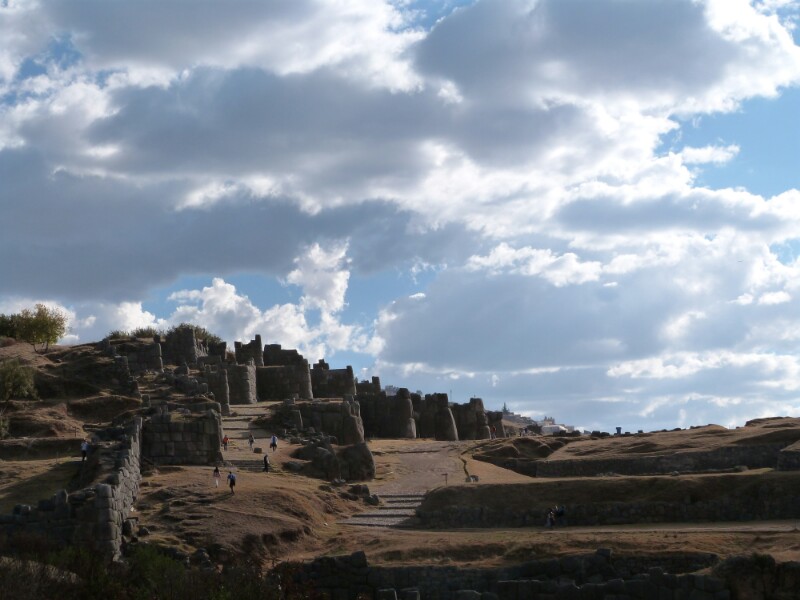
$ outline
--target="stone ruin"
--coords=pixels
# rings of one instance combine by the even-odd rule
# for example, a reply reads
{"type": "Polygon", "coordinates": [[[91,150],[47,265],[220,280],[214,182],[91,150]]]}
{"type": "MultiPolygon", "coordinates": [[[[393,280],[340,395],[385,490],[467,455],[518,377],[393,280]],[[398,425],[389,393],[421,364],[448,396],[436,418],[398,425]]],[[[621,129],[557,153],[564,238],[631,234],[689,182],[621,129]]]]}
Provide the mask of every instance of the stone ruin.
{"type": "MultiPolygon", "coordinates": [[[[163,362],[184,365],[167,374],[170,383],[186,394],[202,395],[212,393],[223,415],[230,415],[230,406],[252,404],[265,399],[287,399],[340,398],[357,400],[367,437],[404,438],[424,437],[447,441],[489,439],[493,427],[498,437],[505,437],[501,412],[486,411],[481,398],[473,398],[466,404],[450,403],[446,394],[428,394],[423,397],[400,388],[395,396],[387,396],[380,386],[380,378],[374,377],[371,381],[357,382],[351,366],[341,369],[333,369],[321,358],[310,370],[308,361],[295,350],[284,349],[278,344],[263,345],[260,334],[247,343],[236,342],[233,355],[228,355],[226,343],[210,345],[203,340],[197,341],[193,327],[183,326],[171,331],[163,341],[158,337],[148,347],[114,345],[125,353],[117,355],[115,359],[127,363],[127,375],[135,385],[133,374],[147,370],[163,371],[163,362]],[[196,376],[190,375],[190,364],[203,370],[196,376]]],[[[339,437],[339,426],[334,424],[336,410],[312,409],[305,407],[292,417],[292,424],[299,430],[309,426],[339,437]]]]}
{"type": "Polygon", "coordinates": [[[153,464],[188,465],[204,465],[222,461],[220,448],[223,435],[219,403],[203,403],[177,411],[170,411],[169,406],[163,405],[157,408],[152,416],[145,422],[142,433],[142,455],[153,464]]]}
{"type": "Polygon", "coordinates": [[[259,398],[267,398],[282,399],[296,397],[304,399],[310,399],[314,397],[308,361],[295,350],[285,350],[278,344],[264,345],[263,352],[263,367],[257,369],[257,391],[259,398]]]}
{"type": "MultiPolygon", "coordinates": [[[[366,443],[359,403],[349,398],[340,403],[316,400],[297,403],[288,403],[284,406],[283,415],[294,434],[291,439],[293,443],[299,443],[303,445],[291,455],[295,458],[310,461],[312,467],[331,480],[359,481],[372,479],[375,475],[375,464],[373,456],[366,443]]],[[[299,470],[304,467],[299,463],[285,466],[299,470]]]]}
{"type": "Polygon", "coordinates": [[[22,504],[15,506],[11,515],[0,515],[0,531],[10,536],[20,533],[42,534],[58,543],[88,548],[108,560],[120,559],[124,537],[133,535],[136,519],[130,516],[137,497],[141,480],[141,466],[143,462],[154,464],[210,464],[223,459],[219,450],[222,432],[219,406],[215,403],[203,403],[194,406],[194,413],[185,408],[171,413],[165,404],[149,411],[153,414],[136,416],[124,423],[93,432],[90,456],[81,465],[77,480],[81,488],[71,492],[63,489],[34,506],[22,504]]]}
{"type": "Polygon", "coordinates": [[[36,506],[21,504],[14,507],[12,514],[0,516],[0,530],[10,536],[20,533],[41,534],[61,544],[85,547],[110,560],[118,559],[121,555],[123,531],[138,493],[141,479],[140,466],[141,449],[140,444],[143,420],[138,416],[123,427],[114,427],[96,434],[93,450],[86,462],[81,465],[82,489],[70,493],[62,489],[48,499],[40,500],[36,506]]]}
{"type": "Polygon", "coordinates": [[[344,445],[363,443],[365,439],[365,433],[360,404],[349,398],[340,403],[336,402],[316,401],[294,403],[288,406],[288,424],[299,432],[310,428],[317,432],[323,432],[335,439],[337,443],[344,445]]]}
{"type": "Polygon", "coordinates": [[[348,396],[355,396],[357,392],[356,387],[356,379],[352,367],[348,366],[344,369],[330,369],[329,365],[321,358],[313,367],[311,374],[311,378],[314,397],[321,398],[343,397],[348,396]]]}

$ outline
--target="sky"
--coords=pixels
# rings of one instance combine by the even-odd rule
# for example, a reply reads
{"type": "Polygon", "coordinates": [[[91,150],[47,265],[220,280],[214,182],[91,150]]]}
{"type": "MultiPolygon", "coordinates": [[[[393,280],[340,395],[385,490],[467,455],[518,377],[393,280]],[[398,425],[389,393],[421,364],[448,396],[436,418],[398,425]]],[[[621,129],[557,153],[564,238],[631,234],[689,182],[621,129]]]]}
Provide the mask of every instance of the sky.
{"type": "Polygon", "coordinates": [[[361,379],[379,375],[383,384],[448,394],[458,403],[479,395],[490,410],[502,408],[589,429],[647,431],[714,423],[734,428],[753,418],[800,414],[800,90],[799,3],[794,0],[336,0],[56,1],[0,0],[0,313],[11,314],[40,301],[69,315],[68,345],[98,341],[113,330],[193,322],[232,342],[255,337],[299,350],[312,364],[323,357],[334,369],[352,365],[361,379]]]}

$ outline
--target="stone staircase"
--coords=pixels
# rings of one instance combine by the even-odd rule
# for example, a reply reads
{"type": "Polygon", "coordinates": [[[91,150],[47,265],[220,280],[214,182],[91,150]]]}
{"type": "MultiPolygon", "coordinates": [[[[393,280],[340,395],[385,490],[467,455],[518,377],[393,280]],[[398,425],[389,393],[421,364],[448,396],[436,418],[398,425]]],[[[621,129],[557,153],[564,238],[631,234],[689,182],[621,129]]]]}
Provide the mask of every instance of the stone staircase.
{"type": "Polygon", "coordinates": [[[403,527],[413,525],[416,521],[416,510],[421,504],[425,495],[421,493],[409,493],[397,494],[387,494],[379,495],[382,503],[364,512],[356,514],[341,522],[350,525],[377,527],[403,527]]]}
{"type": "MultiPolygon", "coordinates": [[[[230,458],[226,457],[225,464],[226,468],[234,467],[237,472],[259,472],[263,473],[263,455],[253,455],[259,458],[230,458]]],[[[275,465],[271,463],[270,468],[270,473],[276,470],[275,465]]]]}

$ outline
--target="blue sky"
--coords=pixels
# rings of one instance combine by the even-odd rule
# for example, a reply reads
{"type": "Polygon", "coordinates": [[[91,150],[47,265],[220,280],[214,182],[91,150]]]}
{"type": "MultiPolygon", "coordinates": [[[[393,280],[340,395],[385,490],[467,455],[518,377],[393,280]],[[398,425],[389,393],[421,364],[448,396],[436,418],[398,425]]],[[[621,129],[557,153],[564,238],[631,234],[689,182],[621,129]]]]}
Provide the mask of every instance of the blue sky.
{"type": "Polygon", "coordinates": [[[9,0],[0,4],[0,176],[0,312],[10,313],[40,301],[62,308],[71,320],[65,343],[94,342],[113,330],[195,321],[231,342],[255,337],[300,350],[312,363],[323,357],[334,367],[353,366],[362,378],[378,374],[384,383],[452,395],[457,402],[480,395],[491,409],[502,407],[592,429],[659,429],[710,423],[737,426],[752,418],[800,413],[800,314],[800,164],[800,49],[797,44],[798,2],[790,0],[469,0],[258,1],[134,2],[9,0]]]}

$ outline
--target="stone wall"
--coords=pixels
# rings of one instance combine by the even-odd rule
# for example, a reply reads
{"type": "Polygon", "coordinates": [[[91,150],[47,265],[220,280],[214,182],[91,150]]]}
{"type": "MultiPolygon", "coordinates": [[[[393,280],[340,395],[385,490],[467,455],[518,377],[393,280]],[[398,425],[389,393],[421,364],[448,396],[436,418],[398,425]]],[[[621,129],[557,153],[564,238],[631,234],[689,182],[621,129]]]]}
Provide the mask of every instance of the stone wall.
{"type": "Polygon", "coordinates": [[[234,342],[235,359],[238,364],[248,364],[251,360],[257,366],[264,366],[264,357],[262,349],[261,335],[256,335],[255,339],[246,344],[238,341],[234,342]]]}
{"type": "Polygon", "coordinates": [[[231,405],[244,404],[252,404],[257,402],[256,383],[256,367],[252,360],[249,363],[236,365],[228,364],[223,365],[227,372],[227,376],[229,392],[229,402],[231,405]]]}
{"type": "MultiPolygon", "coordinates": [[[[794,473],[773,473],[762,475],[752,475],[750,480],[732,480],[725,477],[744,477],[735,475],[717,475],[713,485],[698,488],[676,478],[652,478],[652,499],[632,501],[618,495],[613,488],[621,486],[611,479],[603,485],[597,479],[593,486],[593,498],[587,497],[585,501],[566,502],[566,521],[571,526],[584,526],[684,522],[726,522],[800,518],[800,489],[794,473]]],[[[434,490],[417,510],[417,515],[423,527],[432,528],[493,527],[513,527],[544,526],[547,507],[558,501],[560,493],[555,482],[550,488],[545,484],[508,484],[495,487],[492,494],[486,494],[483,486],[451,486],[434,490]]],[[[650,483],[643,480],[637,485],[646,486],[650,483]]]]}
{"type": "Polygon", "coordinates": [[[228,372],[222,366],[214,367],[210,365],[205,365],[203,377],[208,386],[209,391],[214,395],[214,400],[220,404],[222,415],[226,416],[230,414],[230,398],[228,380],[228,372]]]}
{"type": "Polygon", "coordinates": [[[163,366],[161,344],[154,342],[149,344],[135,343],[123,343],[113,345],[117,355],[124,356],[127,360],[128,368],[131,373],[141,373],[149,370],[150,371],[163,372],[163,366]]]}
{"type": "Polygon", "coordinates": [[[692,573],[718,563],[717,555],[700,553],[670,554],[651,556],[615,556],[609,549],[600,549],[592,554],[537,560],[512,567],[484,569],[437,566],[370,567],[365,554],[360,551],[348,556],[322,557],[302,565],[287,565],[294,568],[296,581],[332,598],[354,600],[361,595],[380,599],[387,598],[437,600],[477,600],[495,598],[502,600],[524,600],[538,598],[553,600],[584,598],[616,598],[726,600],[730,598],[723,580],[710,576],[692,573]]]}
{"type": "Polygon", "coordinates": [[[777,467],[779,454],[786,444],[772,444],[728,446],[715,449],[678,452],[664,455],[617,457],[613,459],[545,460],[536,463],[536,477],[587,477],[610,473],[626,475],[668,474],[675,472],[704,472],[725,470],[737,467],[746,467],[752,469],[777,467]]]}
{"type": "Polygon", "coordinates": [[[66,490],[61,490],[49,499],[40,501],[35,507],[28,505],[17,505],[11,515],[0,516],[0,527],[8,536],[20,532],[44,534],[54,541],[88,548],[110,561],[120,558],[123,526],[138,495],[140,480],[140,447],[142,432],[142,417],[136,417],[124,427],[115,427],[98,434],[105,438],[93,444],[89,460],[81,464],[81,469],[96,471],[95,483],[79,491],[68,494],[66,490]]]}
{"type": "Polygon", "coordinates": [[[364,425],[365,435],[369,437],[390,438],[402,438],[415,439],[417,432],[413,404],[407,389],[405,393],[390,397],[386,396],[385,392],[359,392],[357,400],[361,408],[361,415],[364,425]]]}
{"type": "Polygon", "coordinates": [[[260,399],[283,399],[296,397],[302,399],[313,399],[310,371],[308,361],[294,349],[283,349],[280,344],[270,344],[263,347],[262,357],[264,370],[257,373],[257,391],[260,399]]]}
{"type": "Polygon", "coordinates": [[[142,435],[142,455],[155,464],[193,464],[202,465],[211,464],[223,460],[220,449],[222,437],[222,427],[218,403],[214,405],[216,409],[209,409],[201,414],[183,414],[169,411],[166,406],[162,407],[145,422],[142,435]]]}
{"type": "Polygon", "coordinates": [[[205,356],[207,353],[195,337],[195,333],[193,327],[181,326],[172,330],[164,337],[163,342],[158,335],[155,339],[156,342],[161,342],[162,355],[165,363],[180,365],[185,363],[189,365],[193,365],[197,363],[200,356],[205,356]]]}
{"type": "Polygon", "coordinates": [[[456,425],[458,433],[458,439],[463,440],[488,439],[491,437],[489,424],[484,407],[482,398],[471,398],[467,404],[458,404],[454,403],[450,405],[456,425]]]}
{"type": "Polygon", "coordinates": [[[256,367],[256,386],[258,398],[262,400],[282,400],[295,397],[305,399],[310,399],[311,393],[308,364],[300,365],[281,365],[256,367]]]}
{"type": "Polygon", "coordinates": [[[447,394],[440,393],[434,394],[428,394],[423,398],[416,394],[409,394],[408,389],[402,388],[398,391],[398,395],[406,395],[411,398],[414,411],[417,434],[419,438],[432,438],[445,441],[457,441],[459,437],[454,417],[449,404],[447,394]]]}
{"type": "Polygon", "coordinates": [[[311,379],[313,396],[317,398],[332,398],[350,396],[355,396],[357,392],[356,387],[356,379],[351,365],[343,369],[330,369],[328,364],[321,358],[313,367],[311,371],[311,379]]]}

